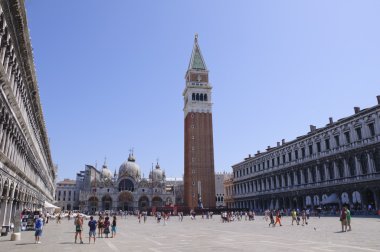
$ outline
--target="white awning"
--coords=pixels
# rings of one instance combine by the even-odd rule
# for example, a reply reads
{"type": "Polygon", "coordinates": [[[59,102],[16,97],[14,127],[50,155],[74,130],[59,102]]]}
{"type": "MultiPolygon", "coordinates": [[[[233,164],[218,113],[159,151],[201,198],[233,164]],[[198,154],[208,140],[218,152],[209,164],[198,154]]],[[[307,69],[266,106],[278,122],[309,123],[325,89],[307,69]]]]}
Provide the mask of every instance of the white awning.
{"type": "Polygon", "coordinates": [[[322,206],[323,205],[328,204],[339,203],[339,199],[336,193],[334,193],[332,194],[326,198],[321,201],[322,206]]]}
{"type": "Polygon", "coordinates": [[[50,209],[48,208],[53,209],[59,208],[60,210],[60,207],[54,205],[46,201],[45,200],[44,207],[45,208],[50,209]]]}

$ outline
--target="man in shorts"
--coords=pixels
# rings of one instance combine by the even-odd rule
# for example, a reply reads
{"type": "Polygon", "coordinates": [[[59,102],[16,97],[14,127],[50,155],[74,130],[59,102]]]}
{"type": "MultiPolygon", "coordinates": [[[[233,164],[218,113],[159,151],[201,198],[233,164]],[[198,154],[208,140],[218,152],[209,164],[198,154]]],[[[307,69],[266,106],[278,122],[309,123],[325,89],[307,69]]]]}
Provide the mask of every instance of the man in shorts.
{"type": "Polygon", "coordinates": [[[38,218],[35,221],[35,242],[36,244],[40,244],[41,242],[40,243],[40,238],[42,235],[43,223],[42,214],[40,214],[38,218]]]}
{"type": "Polygon", "coordinates": [[[93,237],[94,241],[95,244],[96,230],[97,224],[96,220],[93,219],[93,216],[91,216],[88,225],[90,229],[89,232],[89,244],[91,240],[91,237],[93,237]]]}

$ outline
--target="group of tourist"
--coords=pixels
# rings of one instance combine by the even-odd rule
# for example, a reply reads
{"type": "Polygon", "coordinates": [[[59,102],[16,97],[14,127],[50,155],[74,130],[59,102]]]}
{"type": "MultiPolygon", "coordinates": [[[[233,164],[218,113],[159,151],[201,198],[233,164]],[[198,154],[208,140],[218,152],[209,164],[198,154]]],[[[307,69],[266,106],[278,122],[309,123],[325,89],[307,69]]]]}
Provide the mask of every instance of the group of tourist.
{"type": "Polygon", "coordinates": [[[351,231],[351,214],[350,210],[346,207],[344,206],[341,211],[340,214],[340,219],[341,223],[342,231],[343,232],[351,231]],[[348,227],[348,231],[347,229],[348,227]]]}
{"type": "MultiPolygon", "coordinates": [[[[110,217],[108,216],[103,217],[101,214],[98,219],[98,221],[94,220],[94,217],[90,215],[90,219],[88,223],[89,231],[89,243],[91,243],[91,239],[92,237],[95,244],[96,238],[96,229],[98,229],[98,238],[103,238],[103,233],[105,238],[112,238],[116,237],[116,216],[113,216],[112,224],[110,221],[110,217]],[[110,232],[111,236],[109,237],[110,232]]],[[[77,243],[77,238],[79,237],[81,245],[82,244],[83,244],[82,234],[84,222],[83,217],[78,214],[75,218],[74,222],[75,228],[75,243],[77,243]]]]}

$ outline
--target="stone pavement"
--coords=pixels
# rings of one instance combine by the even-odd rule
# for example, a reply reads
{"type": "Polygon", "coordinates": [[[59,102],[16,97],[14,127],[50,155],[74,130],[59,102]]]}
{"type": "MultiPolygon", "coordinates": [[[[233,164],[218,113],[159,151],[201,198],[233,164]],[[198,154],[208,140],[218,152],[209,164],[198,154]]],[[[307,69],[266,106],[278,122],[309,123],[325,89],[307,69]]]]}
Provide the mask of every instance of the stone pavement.
{"type": "Polygon", "coordinates": [[[129,215],[127,219],[118,219],[118,233],[116,238],[100,238],[96,240],[96,244],[88,244],[88,228],[86,223],[84,234],[84,244],[74,244],[74,228],[73,221],[62,220],[62,224],[50,223],[46,225],[41,240],[43,244],[34,244],[34,231],[22,231],[22,240],[15,242],[9,241],[10,235],[0,238],[0,251],[47,251],[51,252],[72,251],[151,251],[155,252],[194,251],[263,251],[267,252],[278,251],[380,251],[380,218],[352,218],[353,231],[342,233],[338,217],[323,217],[319,219],[313,216],[309,221],[309,226],[292,226],[290,217],[282,217],[283,227],[268,227],[268,223],[261,217],[256,217],[255,221],[242,221],[227,223],[221,223],[220,216],[214,216],[212,220],[202,219],[197,215],[197,220],[193,221],[185,215],[183,222],[179,222],[177,217],[171,217],[166,226],[156,223],[153,217],[149,217],[146,224],[139,224],[137,218],[129,215]]]}

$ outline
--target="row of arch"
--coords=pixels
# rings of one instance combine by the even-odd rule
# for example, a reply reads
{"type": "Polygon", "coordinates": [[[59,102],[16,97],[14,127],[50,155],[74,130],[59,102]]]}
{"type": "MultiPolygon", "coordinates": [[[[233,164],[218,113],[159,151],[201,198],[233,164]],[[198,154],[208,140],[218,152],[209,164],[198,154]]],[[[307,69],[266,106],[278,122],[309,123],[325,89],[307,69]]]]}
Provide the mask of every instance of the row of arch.
{"type": "Polygon", "coordinates": [[[326,182],[343,179],[353,178],[357,176],[364,176],[368,174],[380,173],[380,148],[369,151],[365,151],[357,154],[311,166],[307,166],[303,165],[302,168],[295,168],[289,171],[276,174],[264,175],[259,178],[254,178],[249,181],[241,183],[236,182],[232,188],[227,188],[227,190],[232,190],[232,192],[228,191],[226,192],[230,195],[238,195],[275,190],[278,189],[298,186],[320,182],[326,182]]]}
{"type": "Polygon", "coordinates": [[[192,93],[192,100],[195,101],[208,101],[208,98],[207,94],[199,93],[192,93]]]}
{"type": "Polygon", "coordinates": [[[240,208],[245,208],[254,209],[259,211],[267,209],[298,208],[298,209],[307,208],[314,208],[322,206],[329,206],[334,205],[340,207],[345,204],[355,209],[361,210],[364,209],[379,209],[380,189],[366,189],[364,190],[353,190],[355,191],[345,190],[328,193],[310,194],[303,196],[280,196],[276,197],[237,201],[228,203],[227,207],[240,208]]]}
{"type": "Polygon", "coordinates": [[[136,203],[132,194],[128,191],[124,191],[119,194],[115,200],[108,194],[99,199],[98,197],[92,196],[88,198],[88,204],[90,212],[91,211],[106,210],[115,210],[115,208],[119,210],[134,210],[137,204],[138,209],[146,209],[149,207],[161,207],[165,205],[171,205],[173,202],[171,197],[167,197],[166,200],[159,196],[155,196],[150,199],[148,196],[144,195],[138,198],[136,203]]]}
{"type": "Polygon", "coordinates": [[[1,195],[0,204],[0,226],[9,226],[12,218],[14,217],[17,210],[21,210],[28,209],[35,210],[42,207],[44,203],[44,201],[40,194],[24,185],[16,182],[8,178],[4,177],[0,174],[0,197],[1,195]]]}

